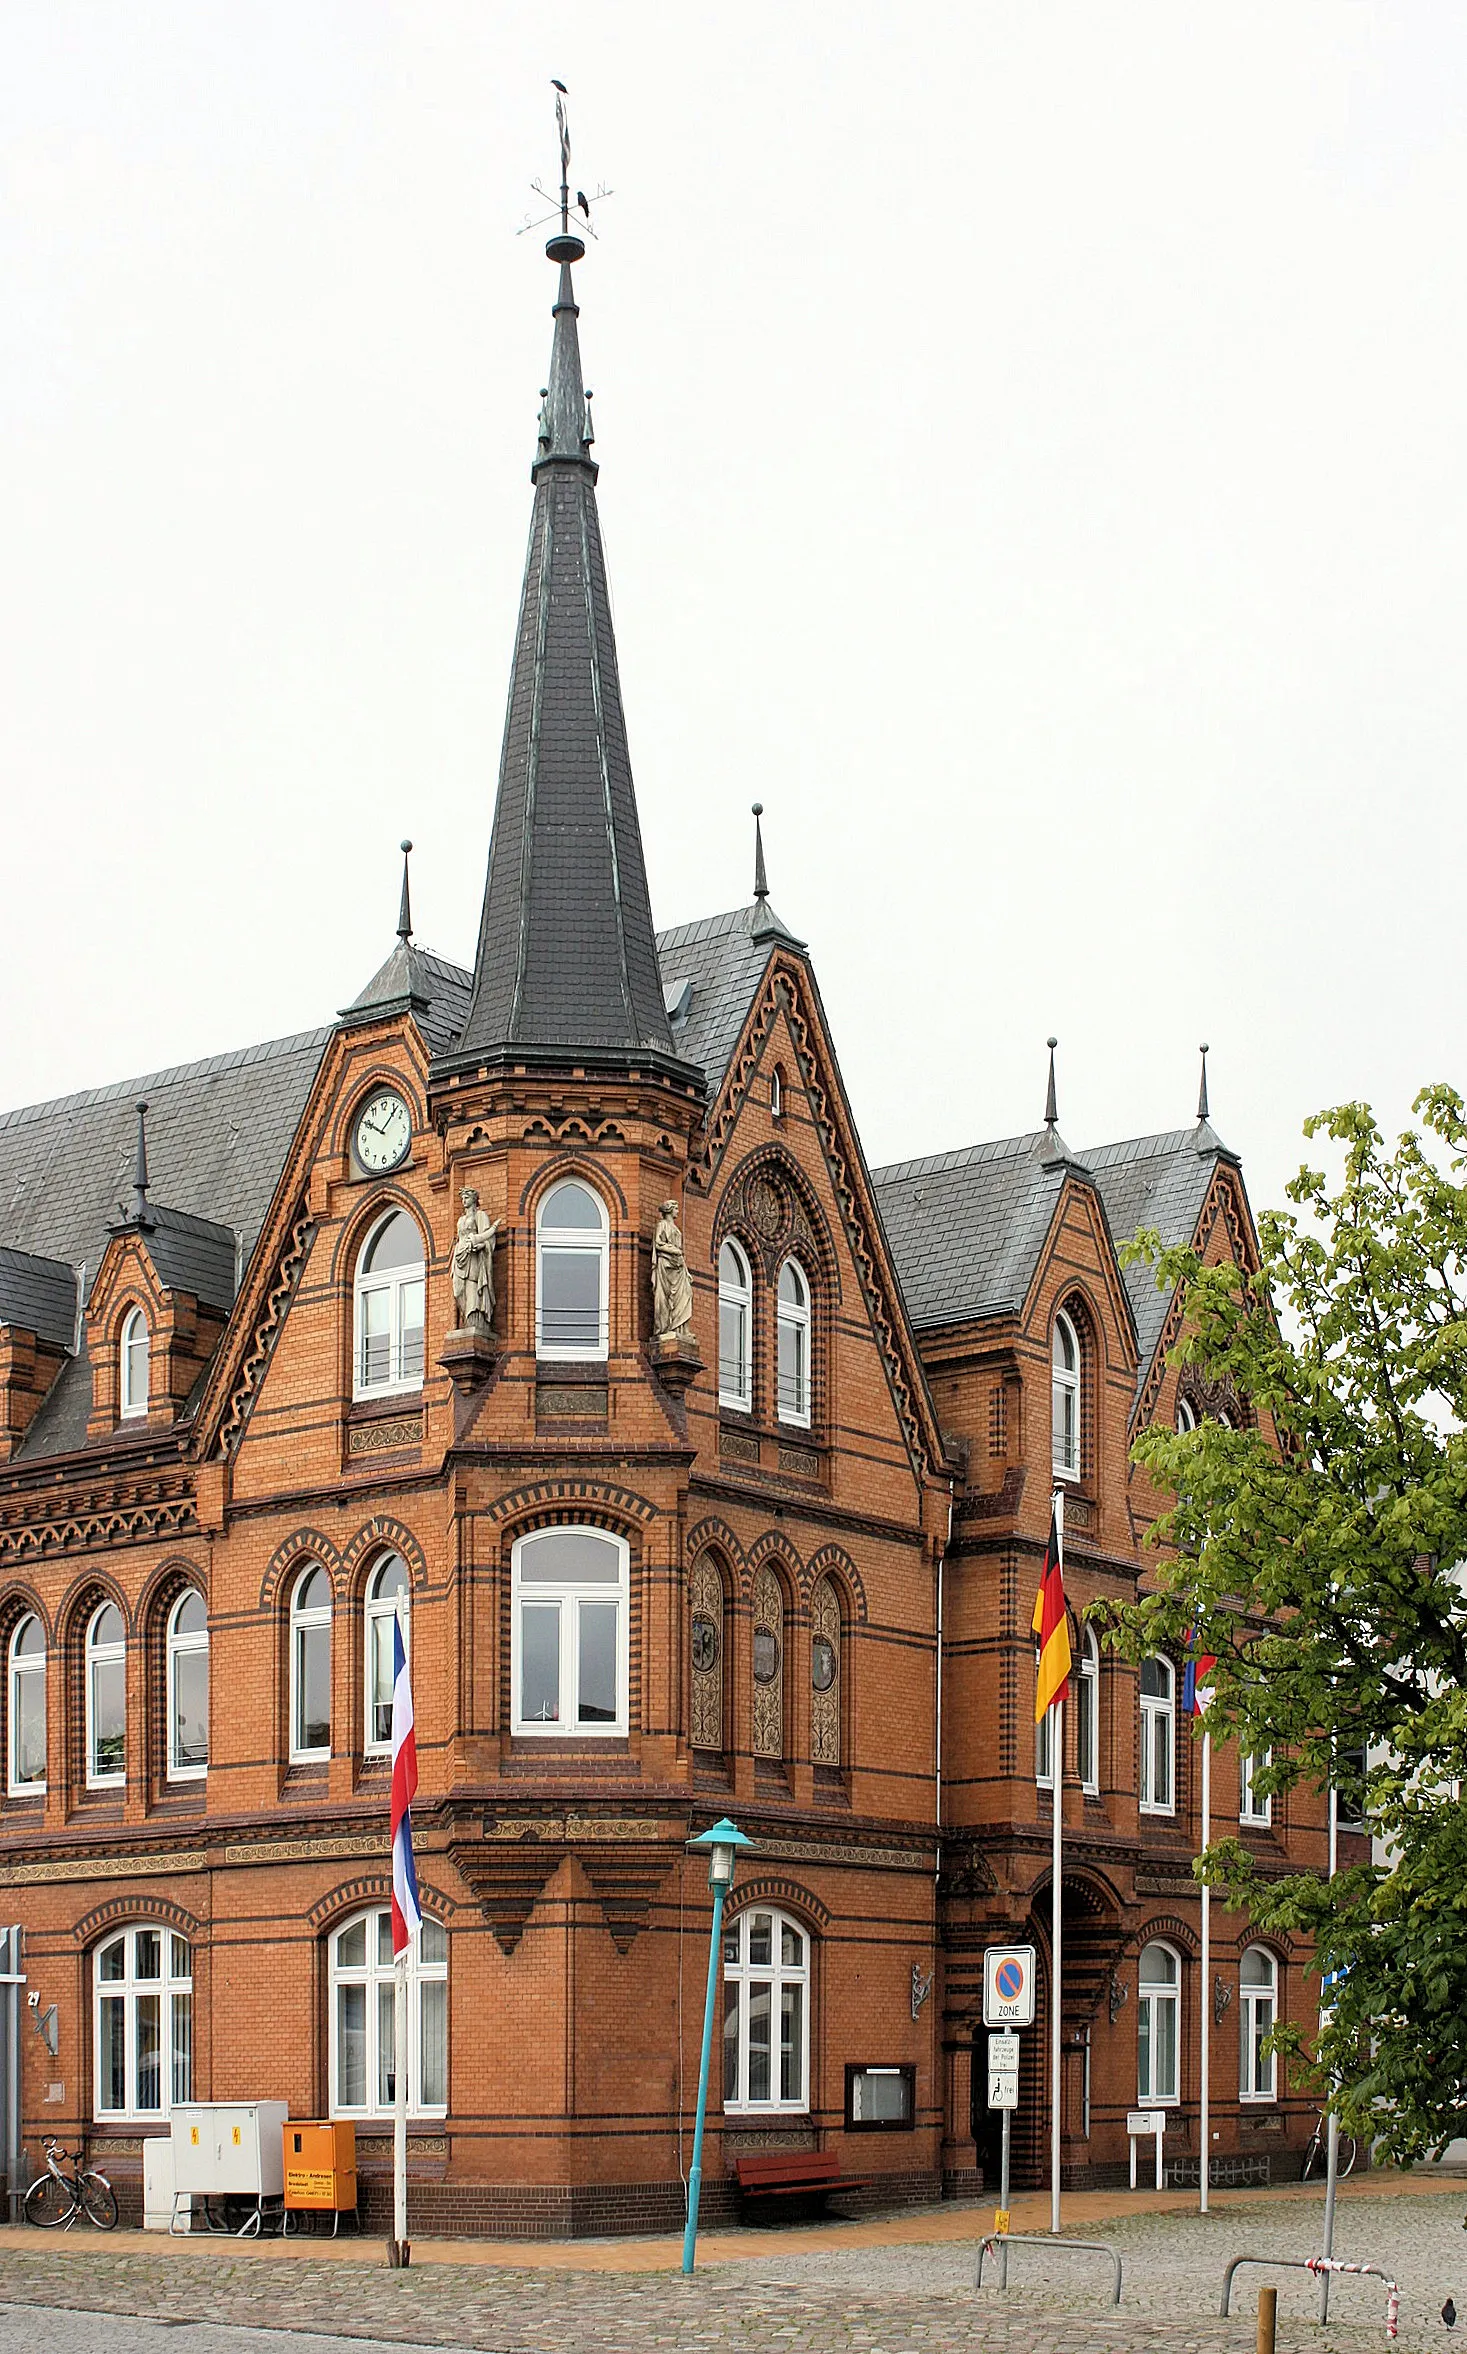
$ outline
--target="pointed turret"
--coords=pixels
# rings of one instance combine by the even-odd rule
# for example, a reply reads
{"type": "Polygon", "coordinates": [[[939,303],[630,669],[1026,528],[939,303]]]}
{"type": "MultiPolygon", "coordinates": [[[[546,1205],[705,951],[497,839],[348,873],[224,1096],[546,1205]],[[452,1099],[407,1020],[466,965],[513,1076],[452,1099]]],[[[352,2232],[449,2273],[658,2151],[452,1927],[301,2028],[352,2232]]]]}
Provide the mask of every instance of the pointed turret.
{"type": "Polygon", "coordinates": [[[454,1068],[496,1060],[619,1068],[664,1062],[685,1076],[665,1011],[630,763],[596,498],[589,402],[584,391],[571,265],[586,249],[567,221],[564,190],[561,228],[546,247],[559,272],[550,370],[540,412],[538,448],[531,470],[535,494],[470,1010],[457,1044],[439,1067],[454,1068]]]}

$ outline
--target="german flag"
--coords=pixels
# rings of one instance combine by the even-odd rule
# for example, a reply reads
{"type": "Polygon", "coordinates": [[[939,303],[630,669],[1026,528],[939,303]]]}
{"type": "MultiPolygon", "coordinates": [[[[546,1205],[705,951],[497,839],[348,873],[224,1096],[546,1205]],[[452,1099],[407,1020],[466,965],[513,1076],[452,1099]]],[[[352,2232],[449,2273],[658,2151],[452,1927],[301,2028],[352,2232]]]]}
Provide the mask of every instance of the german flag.
{"type": "Polygon", "coordinates": [[[1035,1703],[1035,1722],[1042,1722],[1051,1706],[1067,1697],[1072,1662],[1062,1576],[1061,1497],[1057,1494],[1052,1503],[1051,1523],[1042,1577],[1034,1608],[1032,1626],[1039,1648],[1035,1703]]]}

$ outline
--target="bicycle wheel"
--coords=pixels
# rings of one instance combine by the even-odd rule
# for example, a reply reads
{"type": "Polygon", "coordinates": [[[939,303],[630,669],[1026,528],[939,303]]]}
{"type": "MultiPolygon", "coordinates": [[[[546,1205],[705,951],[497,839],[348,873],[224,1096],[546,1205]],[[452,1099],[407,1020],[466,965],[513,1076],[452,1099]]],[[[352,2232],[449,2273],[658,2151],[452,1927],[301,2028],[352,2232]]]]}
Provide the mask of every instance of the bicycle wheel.
{"type": "Polygon", "coordinates": [[[1301,2182],[1309,2182],[1315,2163],[1320,2159],[1322,2148],[1322,2137],[1317,2129],[1304,2154],[1300,2177],[1301,2182]]]}
{"type": "Polygon", "coordinates": [[[76,2203],[67,2186],[48,2172],[35,2180],[25,2194],[24,2211],[27,2222],[39,2228],[54,2228],[64,2226],[72,2220],[76,2210],[76,2203]]]}
{"type": "Polygon", "coordinates": [[[99,2230],[110,2230],[116,2226],[119,2212],[117,2199],[110,2185],[98,2173],[86,2172],[79,2177],[81,2205],[89,2221],[99,2230]]]}
{"type": "Polygon", "coordinates": [[[1342,2179],[1351,2173],[1356,2165],[1358,2154],[1358,2143],[1356,2138],[1342,2133],[1339,2138],[1337,2156],[1337,2177],[1342,2179]]]}

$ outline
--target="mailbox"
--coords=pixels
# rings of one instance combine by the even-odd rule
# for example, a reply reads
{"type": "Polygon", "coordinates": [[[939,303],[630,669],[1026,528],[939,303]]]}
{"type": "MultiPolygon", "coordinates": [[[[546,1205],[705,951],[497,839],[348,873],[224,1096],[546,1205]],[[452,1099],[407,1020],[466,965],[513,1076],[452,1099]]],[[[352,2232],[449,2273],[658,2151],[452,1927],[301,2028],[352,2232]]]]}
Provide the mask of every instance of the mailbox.
{"type": "Polygon", "coordinates": [[[354,2122],[287,2121],[283,2129],[284,2202],[287,2209],[338,2213],[354,2211],[357,2204],[354,2122]]]}

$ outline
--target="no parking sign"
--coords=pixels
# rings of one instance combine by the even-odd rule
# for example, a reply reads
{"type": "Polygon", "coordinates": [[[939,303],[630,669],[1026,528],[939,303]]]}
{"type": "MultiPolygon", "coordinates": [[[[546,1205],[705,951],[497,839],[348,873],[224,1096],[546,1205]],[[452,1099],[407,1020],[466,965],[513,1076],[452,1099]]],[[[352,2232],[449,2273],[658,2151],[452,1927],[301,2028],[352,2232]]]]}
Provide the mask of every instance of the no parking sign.
{"type": "Polygon", "coordinates": [[[1032,2026],[1035,2013],[1035,1950],[1031,1945],[985,1948],[984,1963],[984,2025],[990,2028],[1023,2028],[1032,2026]]]}

